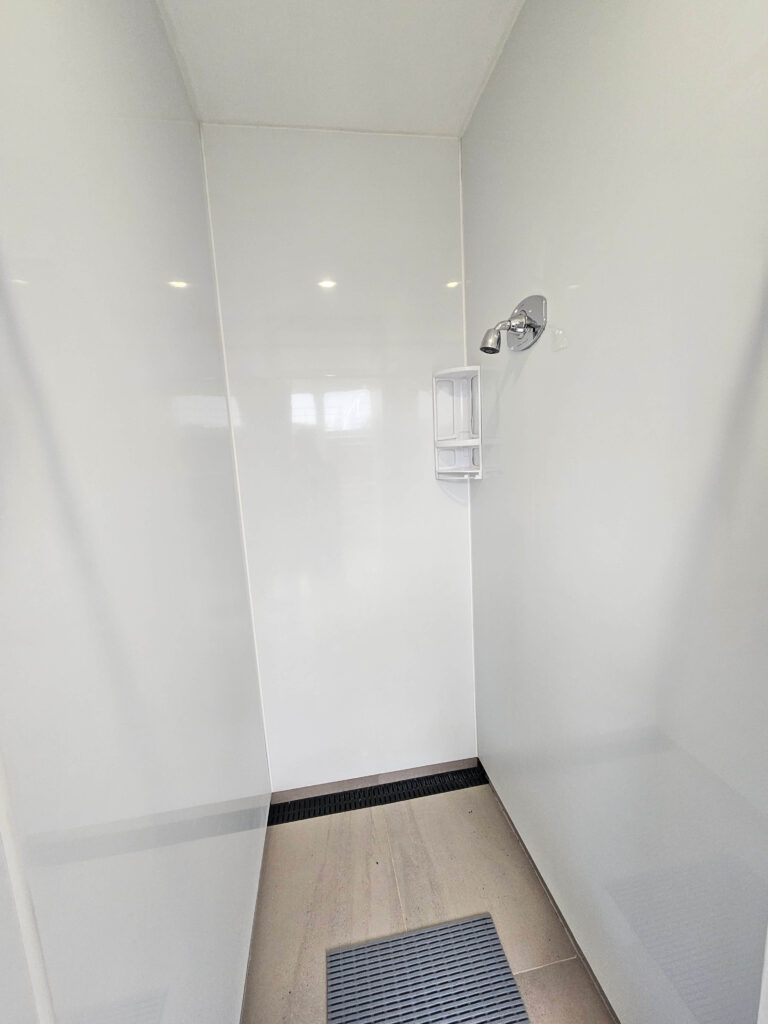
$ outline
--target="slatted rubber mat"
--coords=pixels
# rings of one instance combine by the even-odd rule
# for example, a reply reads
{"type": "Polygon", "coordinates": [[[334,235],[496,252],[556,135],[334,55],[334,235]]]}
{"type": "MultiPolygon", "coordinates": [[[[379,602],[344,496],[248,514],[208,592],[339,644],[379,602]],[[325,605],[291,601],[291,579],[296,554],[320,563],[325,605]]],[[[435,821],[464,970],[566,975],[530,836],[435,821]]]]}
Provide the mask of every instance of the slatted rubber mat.
{"type": "Polygon", "coordinates": [[[327,1024],[529,1024],[528,1016],[490,915],[486,914],[463,920],[327,952],[327,1024]]]}
{"type": "Polygon", "coordinates": [[[325,815],[381,805],[486,784],[489,780],[479,761],[477,766],[399,781],[319,796],[271,804],[268,822],[269,826],[325,815]]]}

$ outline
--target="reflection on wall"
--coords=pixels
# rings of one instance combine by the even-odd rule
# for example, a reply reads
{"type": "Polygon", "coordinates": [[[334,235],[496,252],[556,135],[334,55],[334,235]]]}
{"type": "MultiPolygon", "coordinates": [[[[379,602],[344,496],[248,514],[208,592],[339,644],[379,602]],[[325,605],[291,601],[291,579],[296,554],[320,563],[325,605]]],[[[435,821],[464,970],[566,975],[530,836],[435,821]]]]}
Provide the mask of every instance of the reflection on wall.
{"type": "Polygon", "coordinates": [[[317,424],[317,413],[315,397],[312,393],[299,393],[291,393],[291,423],[300,425],[313,426],[317,424]]]}
{"type": "Polygon", "coordinates": [[[195,1020],[237,1022],[243,993],[228,965],[240,964],[249,946],[255,867],[259,862],[266,820],[266,801],[260,798],[214,806],[191,808],[106,825],[33,836],[28,842],[28,860],[38,919],[45,943],[49,973],[62,1024],[109,1024],[125,1021],[155,1024],[195,1020]],[[84,947],[89,953],[86,976],[81,955],[84,947]]]}
{"type": "Polygon", "coordinates": [[[324,427],[326,431],[330,432],[360,430],[368,426],[371,420],[371,392],[367,389],[327,392],[323,394],[323,411],[324,427]]]}
{"type": "Polygon", "coordinates": [[[290,396],[291,402],[291,422],[296,425],[315,426],[317,422],[317,410],[319,405],[322,409],[324,431],[332,433],[364,430],[372,421],[372,401],[370,389],[356,389],[343,391],[322,391],[316,395],[308,392],[292,392],[290,396]]]}

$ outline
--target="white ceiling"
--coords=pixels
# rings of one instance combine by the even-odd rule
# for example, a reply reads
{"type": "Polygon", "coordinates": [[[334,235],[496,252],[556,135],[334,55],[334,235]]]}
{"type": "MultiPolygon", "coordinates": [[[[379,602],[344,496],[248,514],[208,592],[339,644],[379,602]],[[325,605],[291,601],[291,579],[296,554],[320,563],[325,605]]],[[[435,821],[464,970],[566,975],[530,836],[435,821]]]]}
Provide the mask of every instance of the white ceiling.
{"type": "Polygon", "coordinates": [[[174,45],[201,121],[264,124],[435,134],[460,135],[524,0],[189,0],[160,0],[174,45]]]}

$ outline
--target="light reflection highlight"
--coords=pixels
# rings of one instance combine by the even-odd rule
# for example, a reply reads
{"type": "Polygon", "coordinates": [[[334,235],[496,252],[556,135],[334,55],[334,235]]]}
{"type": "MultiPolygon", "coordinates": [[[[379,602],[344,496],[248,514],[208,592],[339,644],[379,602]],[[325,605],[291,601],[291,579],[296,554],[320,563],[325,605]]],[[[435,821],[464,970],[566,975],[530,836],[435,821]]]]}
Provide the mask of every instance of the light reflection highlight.
{"type": "Polygon", "coordinates": [[[328,432],[342,432],[362,429],[370,424],[372,409],[371,392],[367,389],[327,392],[323,396],[323,407],[324,429],[328,432]]]}
{"type": "Polygon", "coordinates": [[[316,405],[314,395],[310,393],[291,393],[291,420],[292,424],[315,426],[317,421],[316,405]]]}

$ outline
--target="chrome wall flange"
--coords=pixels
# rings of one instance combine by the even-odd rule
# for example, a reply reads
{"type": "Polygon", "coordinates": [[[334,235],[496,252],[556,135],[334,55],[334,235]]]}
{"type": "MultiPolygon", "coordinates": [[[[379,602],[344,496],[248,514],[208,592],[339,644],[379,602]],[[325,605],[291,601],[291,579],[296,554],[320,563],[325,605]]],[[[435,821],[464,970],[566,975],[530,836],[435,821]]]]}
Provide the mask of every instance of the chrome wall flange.
{"type": "Polygon", "coordinates": [[[513,312],[510,318],[511,328],[508,333],[507,339],[509,348],[514,351],[523,351],[533,346],[544,332],[546,325],[546,298],[541,295],[532,295],[521,301],[513,312]],[[515,326],[523,317],[524,321],[521,327],[515,326]]]}

